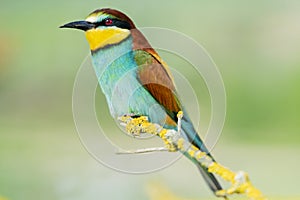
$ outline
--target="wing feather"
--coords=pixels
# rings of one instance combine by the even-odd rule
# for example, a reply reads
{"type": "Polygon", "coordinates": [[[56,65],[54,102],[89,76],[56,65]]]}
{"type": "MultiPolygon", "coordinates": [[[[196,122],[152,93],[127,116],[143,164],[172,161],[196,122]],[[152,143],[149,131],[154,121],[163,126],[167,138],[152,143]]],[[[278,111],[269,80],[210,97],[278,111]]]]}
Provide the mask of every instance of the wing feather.
{"type": "Polygon", "coordinates": [[[135,50],[135,58],[138,65],[138,79],[141,83],[149,92],[156,100],[159,104],[163,106],[172,119],[176,121],[177,119],[176,115],[182,108],[182,107],[176,93],[175,84],[174,86],[173,80],[167,70],[158,58],[158,56],[153,49],[148,49],[144,50],[135,50]]]}

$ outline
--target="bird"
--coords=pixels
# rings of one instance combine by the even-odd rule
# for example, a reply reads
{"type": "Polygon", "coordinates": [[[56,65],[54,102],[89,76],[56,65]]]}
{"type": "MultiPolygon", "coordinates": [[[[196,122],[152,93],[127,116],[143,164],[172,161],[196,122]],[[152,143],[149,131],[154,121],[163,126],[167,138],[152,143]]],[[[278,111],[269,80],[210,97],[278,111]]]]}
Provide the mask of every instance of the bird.
{"type": "MultiPolygon", "coordinates": [[[[192,122],[182,104],[174,82],[174,79],[168,66],[151,46],[145,37],[136,27],[132,20],[125,14],[118,10],[110,8],[103,8],[96,10],[89,14],[85,20],[73,21],[59,27],[64,28],[78,29],[84,31],[90,48],[92,61],[98,80],[101,89],[104,94],[112,117],[115,118],[125,115],[140,116],[147,116],[150,122],[159,124],[165,128],[177,130],[178,119],[177,114],[180,110],[185,113],[181,121],[181,132],[184,138],[199,149],[213,158],[201,139],[194,127],[192,122]]],[[[216,177],[200,164],[194,161],[211,191],[216,195],[217,192],[223,189],[216,177]]]]}

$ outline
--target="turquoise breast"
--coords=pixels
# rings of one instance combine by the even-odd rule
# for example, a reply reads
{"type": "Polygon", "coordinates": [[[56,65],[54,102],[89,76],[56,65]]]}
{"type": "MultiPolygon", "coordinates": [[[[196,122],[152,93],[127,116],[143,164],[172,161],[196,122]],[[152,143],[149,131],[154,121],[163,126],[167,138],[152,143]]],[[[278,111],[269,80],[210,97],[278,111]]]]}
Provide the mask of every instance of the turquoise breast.
{"type": "Polygon", "coordinates": [[[120,116],[129,114],[138,115],[144,115],[149,117],[150,121],[156,123],[163,124],[166,117],[166,114],[164,110],[156,101],[152,96],[140,83],[137,78],[137,65],[134,58],[134,52],[132,49],[132,38],[131,36],[118,44],[102,48],[92,53],[92,58],[93,64],[101,89],[105,96],[112,116],[116,118],[120,116]]]}

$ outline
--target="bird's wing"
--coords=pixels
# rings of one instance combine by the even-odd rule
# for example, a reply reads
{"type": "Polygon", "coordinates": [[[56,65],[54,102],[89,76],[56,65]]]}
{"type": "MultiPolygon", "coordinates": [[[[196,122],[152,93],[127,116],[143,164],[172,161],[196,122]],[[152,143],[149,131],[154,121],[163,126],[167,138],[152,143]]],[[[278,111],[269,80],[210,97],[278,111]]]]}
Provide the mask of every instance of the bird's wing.
{"type": "Polygon", "coordinates": [[[157,53],[152,49],[145,49],[143,50],[135,50],[135,59],[138,66],[138,70],[137,74],[138,78],[141,83],[154,98],[159,104],[163,106],[167,113],[171,118],[173,120],[177,121],[177,113],[182,110],[182,107],[176,93],[175,86],[173,82],[173,79],[168,71],[169,71],[162,63],[157,53]]]}
{"type": "MultiPolygon", "coordinates": [[[[151,48],[141,50],[136,50],[134,51],[136,63],[138,64],[138,71],[137,75],[139,80],[143,86],[153,97],[165,110],[168,115],[166,121],[167,125],[177,126],[177,114],[180,110],[186,112],[180,102],[171,74],[167,66],[161,59],[157,53],[151,48]]],[[[191,121],[185,112],[182,121],[182,128],[187,139],[193,144],[197,147],[202,150],[207,151],[202,141],[195,130],[191,121]]]]}

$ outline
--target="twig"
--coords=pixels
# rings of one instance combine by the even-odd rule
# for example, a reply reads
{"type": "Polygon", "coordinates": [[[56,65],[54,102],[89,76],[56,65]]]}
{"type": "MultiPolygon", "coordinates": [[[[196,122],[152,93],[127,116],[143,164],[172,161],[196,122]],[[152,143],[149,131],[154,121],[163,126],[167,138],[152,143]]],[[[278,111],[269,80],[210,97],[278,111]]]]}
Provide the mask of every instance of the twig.
{"type": "Polygon", "coordinates": [[[165,147],[154,147],[152,148],[147,148],[135,150],[120,150],[117,152],[115,153],[118,154],[139,154],[148,153],[157,152],[161,152],[170,151],[165,147]]]}
{"type": "Polygon", "coordinates": [[[120,154],[137,153],[145,153],[159,151],[165,151],[174,152],[179,151],[188,155],[193,158],[203,166],[207,168],[209,172],[213,173],[217,175],[224,180],[231,183],[231,186],[226,190],[221,190],[216,192],[216,195],[221,197],[228,196],[234,194],[245,194],[249,199],[254,200],[267,200],[267,198],[263,196],[261,192],[253,186],[248,177],[247,173],[240,171],[236,173],[214,161],[208,154],[202,151],[187,141],[180,135],[181,129],[181,119],[183,116],[183,112],[181,111],[177,113],[178,121],[178,130],[176,131],[172,129],[165,129],[158,124],[154,124],[149,122],[147,116],[142,116],[137,118],[133,118],[129,116],[125,116],[119,117],[120,122],[126,127],[127,132],[131,134],[138,135],[142,133],[146,133],[153,134],[158,136],[162,139],[166,146],[162,148],[150,148],[142,149],[134,151],[128,151],[120,152],[120,154]]]}

